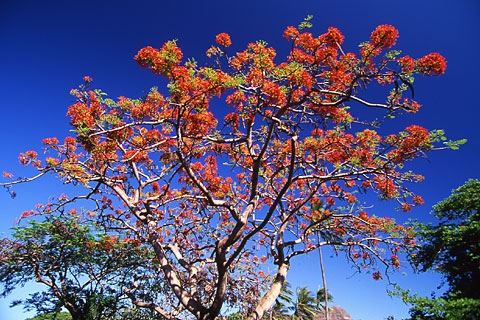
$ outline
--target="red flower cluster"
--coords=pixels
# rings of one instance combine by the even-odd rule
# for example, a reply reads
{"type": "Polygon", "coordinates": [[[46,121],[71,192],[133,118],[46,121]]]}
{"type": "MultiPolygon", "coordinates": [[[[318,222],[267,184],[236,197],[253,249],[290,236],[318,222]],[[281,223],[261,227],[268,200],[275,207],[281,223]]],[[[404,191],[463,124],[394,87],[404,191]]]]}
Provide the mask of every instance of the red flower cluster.
{"type": "Polygon", "coordinates": [[[389,199],[394,198],[397,192],[395,185],[393,180],[389,178],[379,177],[374,178],[376,185],[377,189],[382,192],[382,196],[387,199],[389,199]]]}
{"type": "Polygon", "coordinates": [[[425,75],[439,75],[444,74],[445,70],[447,66],[446,64],[447,62],[445,58],[438,53],[432,53],[426,56],[425,56],[417,61],[417,66],[419,71],[425,75]]]}
{"type": "Polygon", "coordinates": [[[320,40],[322,43],[326,43],[328,46],[337,48],[337,46],[342,44],[344,40],[344,36],[342,34],[338,29],[333,27],[329,27],[327,33],[320,36],[320,40]]]}
{"type": "Polygon", "coordinates": [[[409,98],[404,98],[403,102],[404,108],[405,111],[414,113],[418,111],[419,110],[421,106],[418,102],[411,100],[407,99],[409,98]]]}
{"type": "Polygon", "coordinates": [[[25,154],[26,157],[29,158],[36,159],[37,157],[37,152],[33,151],[27,151],[25,154]]]}
{"type": "Polygon", "coordinates": [[[406,73],[410,73],[414,71],[415,65],[415,61],[408,55],[401,58],[397,59],[397,61],[402,67],[402,71],[406,73]]]}
{"type": "Polygon", "coordinates": [[[226,123],[229,123],[234,131],[235,132],[237,132],[239,127],[239,116],[237,113],[233,112],[234,113],[228,113],[230,114],[226,115],[224,119],[226,123]]]}
{"type": "Polygon", "coordinates": [[[225,47],[229,47],[231,45],[231,41],[230,36],[226,33],[221,33],[216,36],[216,42],[220,45],[225,47]]]}
{"type": "Polygon", "coordinates": [[[37,152],[33,151],[28,151],[24,153],[26,154],[21,153],[19,156],[19,160],[20,164],[25,165],[26,165],[32,161],[37,158],[37,152]]]}
{"type": "Polygon", "coordinates": [[[47,138],[42,140],[42,143],[45,145],[54,145],[59,144],[59,142],[57,138],[55,137],[53,138],[47,138]]]}
{"type": "Polygon", "coordinates": [[[407,203],[403,203],[401,206],[401,210],[404,212],[410,212],[412,210],[411,205],[407,203]]]}
{"type": "Polygon", "coordinates": [[[50,157],[47,157],[46,160],[47,165],[48,165],[52,167],[58,166],[57,165],[61,162],[58,159],[50,157]]]}
{"type": "Polygon", "coordinates": [[[420,205],[424,203],[424,201],[421,196],[416,195],[416,196],[413,197],[414,204],[416,205],[420,205]]]}
{"type": "Polygon", "coordinates": [[[362,213],[361,211],[358,215],[358,217],[361,219],[365,221],[369,220],[369,218],[368,213],[362,211],[362,213]]]}
{"type": "Polygon", "coordinates": [[[137,120],[142,120],[146,119],[150,117],[154,117],[158,110],[155,104],[147,102],[143,102],[136,104],[131,113],[132,117],[133,118],[137,120]]]}
{"type": "Polygon", "coordinates": [[[335,200],[333,198],[329,197],[328,198],[327,197],[325,201],[326,203],[326,204],[331,206],[335,205],[335,200]]]}
{"type": "Polygon", "coordinates": [[[67,116],[71,117],[71,122],[76,128],[85,127],[92,128],[99,116],[103,113],[104,109],[97,96],[95,92],[89,90],[88,95],[88,101],[79,101],[68,108],[67,116]]]}
{"type": "Polygon", "coordinates": [[[159,185],[158,182],[154,181],[156,182],[152,182],[152,188],[154,193],[156,194],[160,193],[160,189],[161,190],[159,185]]]}
{"type": "Polygon", "coordinates": [[[262,89],[266,92],[265,93],[268,98],[266,101],[268,101],[268,103],[273,104],[282,105],[286,103],[286,97],[281,88],[278,84],[274,83],[275,82],[266,81],[262,89]]]}
{"type": "Polygon", "coordinates": [[[289,26],[284,32],[283,36],[288,40],[291,39],[293,39],[299,35],[299,31],[294,27],[293,26],[289,26]]]}
{"type": "Polygon", "coordinates": [[[397,148],[389,152],[388,154],[394,164],[404,162],[410,159],[415,158],[420,150],[428,150],[432,147],[428,130],[422,127],[415,125],[413,125],[406,128],[403,137],[395,135],[391,135],[385,139],[386,144],[387,143],[397,144],[397,148]]]}
{"type": "Polygon", "coordinates": [[[148,46],[140,50],[134,58],[139,66],[143,68],[149,68],[152,72],[156,74],[160,74],[170,78],[171,76],[171,67],[178,65],[181,61],[183,55],[181,51],[178,47],[175,42],[169,41],[163,45],[163,47],[159,50],[153,48],[148,46]]]}
{"type": "Polygon", "coordinates": [[[427,129],[416,125],[411,125],[404,130],[410,135],[402,142],[401,147],[405,152],[409,152],[413,149],[418,148],[428,147],[430,141],[430,137],[427,129]]]}
{"type": "Polygon", "coordinates": [[[311,134],[314,138],[315,137],[323,136],[324,133],[322,129],[317,128],[313,130],[312,130],[311,134]]]}
{"type": "Polygon", "coordinates": [[[373,31],[370,38],[374,46],[383,49],[387,49],[395,45],[397,39],[399,35],[397,30],[391,25],[380,25],[373,31]]]}
{"type": "Polygon", "coordinates": [[[209,132],[216,127],[217,121],[213,114],[210,112],[203,111],[205,112],[196,113],[191,115],[186,119],[185,134],[191,136],[204,136],[209,132]]]}
{"type": "Polygon", "coordinates": [[[303,33],[299,35],[295,41],[295,45],[304,49],[307,51],[313,52],[320,44],[320,41],[316,38],[313,37],[311,33],[303,33]]]}
{"type": "Polygon", "coordinates": [[[76,140],[74,137],[66,137],[64,140],[64,142],[66,145],[71,144],[75,144],[76,140]]]}

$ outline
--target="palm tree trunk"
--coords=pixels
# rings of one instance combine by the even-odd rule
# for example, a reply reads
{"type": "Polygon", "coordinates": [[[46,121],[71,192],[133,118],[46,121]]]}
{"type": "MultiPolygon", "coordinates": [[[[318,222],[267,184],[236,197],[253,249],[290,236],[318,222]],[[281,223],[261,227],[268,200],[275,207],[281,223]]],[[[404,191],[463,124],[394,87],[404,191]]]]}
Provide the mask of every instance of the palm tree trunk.
{"type": "MultiPolygon", "coordinates": [[[[325,300],[325,319],[328,320],[329,320],[328,305],[328,294],[326,280],[324,269],[322,253],[321,248],[321,246],[318,247],[320,263],[322,277],[323,283],[324,292],[325,300]]],[[[320,244],[320,237],[318,233],[317,234],[318,241],[320,244]]]]}

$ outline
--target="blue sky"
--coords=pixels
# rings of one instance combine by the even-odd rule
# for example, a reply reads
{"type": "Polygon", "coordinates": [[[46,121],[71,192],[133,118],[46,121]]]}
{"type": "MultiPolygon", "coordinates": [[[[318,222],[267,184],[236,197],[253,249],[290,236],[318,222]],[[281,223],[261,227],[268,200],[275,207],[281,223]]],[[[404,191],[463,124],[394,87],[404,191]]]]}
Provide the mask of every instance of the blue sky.
{"type": "MultiPolygon", "coordinates": [[[[447,74],[438,78],[418,78],[415,82],[415,97],[424,107],[416,114],[391,123],[392,132],[410,124],[416,124],[431,129],[444,129],[451,140],[466,138],[469,142],[456,152],[448,150],[430,154],[428,160],[420,160],[411,164],[411,168],[426,177],[426,181],[412,188],[425,199],[425,204],[408,214],[396,212],[393,204],[375,203],[378,214],[392,216],[402,221],[409,217],[431,222],[429,213],[431,206],[449,195],[452,189],[462,184],[469,178],[480,178],[478,162],[480,105],[478,101],[480,65],[478,61],[480,21],[480,4],[475,0],[443,1],[416,0],[393,1],[265,1],[261,0],[229,1],[129,1],[1,0],[0,5],[0,107],[2,113],[0,170],[26,176],[30,172],[18,165],[17,155],[27,150],[40,149],[42,137],[64,137],[70,133],[65,111],[72,101],[69,91],[80,83],[84,74],[93,77],[95,88],[100,88],[111,96],[139,97],[152,86],[163,86],[164,82],[136,66],[133,57],[139,49],[148,45],[159,48],[166,40],[176,39],[186,58],[194,57],[201,62],[206,61],[205,52],[220,32],[228,32],[233,40],[232,50],[243,50],[248,43],[262,39],[285,55],[288,45],[281,35],[287,26],[298,25],[309,13],[314,16],[312,33],[319,35],[332,26],[339,28],[345,36],[344,49],[355,52],[359,43],[367,40],[372,30],[380,24],[393,24],[401,32],[396,48],[413,57],[421,57],[431,52],[438,52],[448,59],[447,74]]],[[[408,309],[399,299],[388,297],[385,292],[387,285],[385,281],[375,282],[366,274],[355,275],[343,258],[327,258],[326,268],[328,285],[335,298],[334,303],[342,306],[356,319],[383,319],[389,315],[406,316],[408,309]]],[[[21,212],[46,199],[60,189],[48,178],[40,182],[16,188],[18,196],[14,201],[4,192],[0,193],[1,232],[7,232],[21,212]]],[[[293,286],[308,286],[314,291],[321,282],[317,255],[293,263],[289,280],[293,286]]],[[[440,279],[434,274],[413,275],[405,268],[406,275],[396,275],[393,279],[405,287],[426,294],[435,289],[440,279]]],[[[0,301],[0,319],[11,320],[27,318],[20,308],[8,309],[9,299],[0,301]]]]}

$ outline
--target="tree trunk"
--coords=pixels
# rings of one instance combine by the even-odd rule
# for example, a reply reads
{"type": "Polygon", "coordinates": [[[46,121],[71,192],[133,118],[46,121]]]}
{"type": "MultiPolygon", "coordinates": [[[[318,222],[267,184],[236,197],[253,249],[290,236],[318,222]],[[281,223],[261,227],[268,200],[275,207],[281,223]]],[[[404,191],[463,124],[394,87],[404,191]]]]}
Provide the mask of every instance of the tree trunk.
{"type": "Polygon", "coordinates": [[[282,263],[279,267],[276,277],[270,288],[264,295],[259,302],[257,306],[253,312],[247,317],[247,320],[257,320],[262,319],[264,313],[272,307],[275,301],[278,297],[283,286],[289,267],[288,263],[282,263]]]}

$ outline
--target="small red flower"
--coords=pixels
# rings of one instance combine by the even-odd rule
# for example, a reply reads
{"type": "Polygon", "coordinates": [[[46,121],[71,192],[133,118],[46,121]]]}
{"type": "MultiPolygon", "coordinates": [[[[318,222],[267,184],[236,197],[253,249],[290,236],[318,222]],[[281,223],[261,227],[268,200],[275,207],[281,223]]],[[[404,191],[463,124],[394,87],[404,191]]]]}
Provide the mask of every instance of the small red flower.
{"type": "Polygon", "coordinates": [[[153,182],[152,185],[153,192],[156,194],[160,193],[160,187],[158,183],[157,182],[153,182]]]}
{"type": "Polygon", "coordinates": [[[400,261],[398,257],[399,256],[393,255],[391,257],[391,262],[392,266],[396,267],[394,268],[399,268],[400,266],[400,261]]]}
{"type": "Polygon", "coordinates": [[[413,200],[415,205],[420,205],[424,203],[424,201],[421,196],[417,196],[419,195],[415,196],[414,195],[413,200]]]}
{"type": "Polygon", "coordinates": [[[382,276],[380,272],[374,272],[373,275],[372,274],[374,280],[378,280],[382,279],[382,276]]]}
{"type": "Polygon", "coordinates": [[[401,210],[404,212],[410,212],[412,210],[411,206],[407,203],[403,203],[401,207],[401,210]]]}
{"type": "Polygon", "coordinates": [[[4,171],[3,173],[3,177],[4,176],[8,178],[12,178],[13,176],[13,174],[9,173],[4,171]]]}
{"type": "Polygon", "coordinates": [[[332,206],[335,205],[335,200],[333,198],[329,197],[328,198],[327,197],[325,201],[328,205],[332,206]]]}

